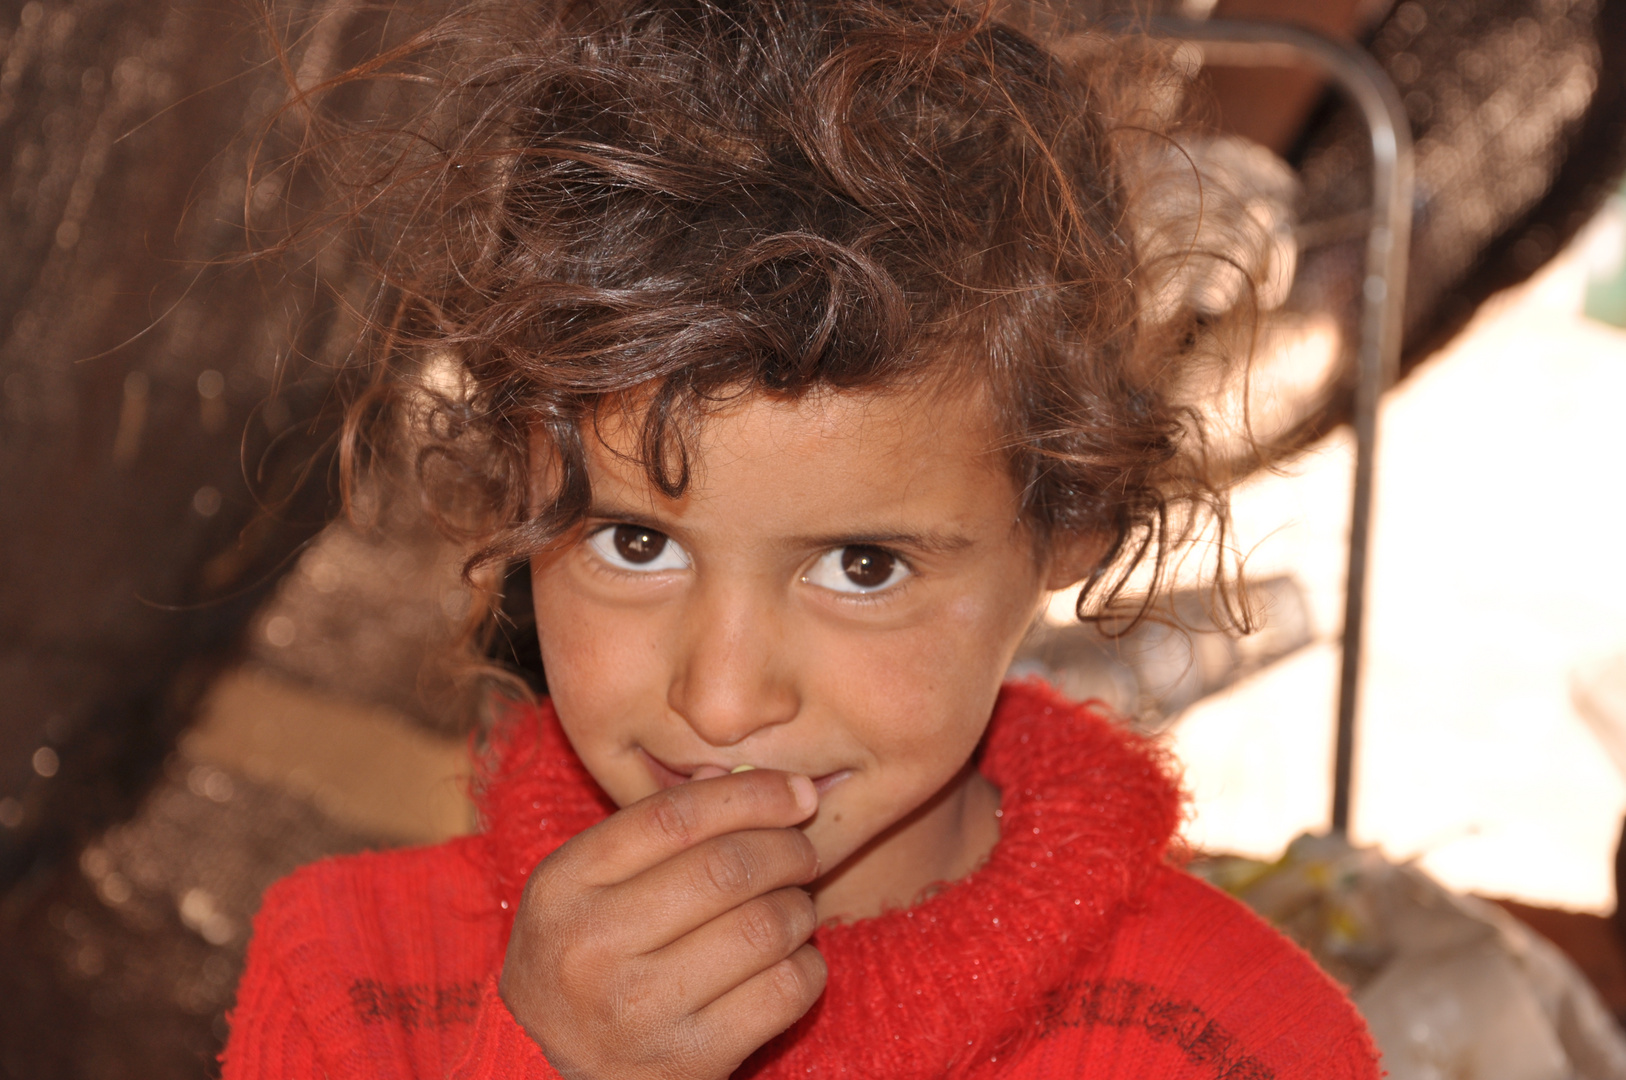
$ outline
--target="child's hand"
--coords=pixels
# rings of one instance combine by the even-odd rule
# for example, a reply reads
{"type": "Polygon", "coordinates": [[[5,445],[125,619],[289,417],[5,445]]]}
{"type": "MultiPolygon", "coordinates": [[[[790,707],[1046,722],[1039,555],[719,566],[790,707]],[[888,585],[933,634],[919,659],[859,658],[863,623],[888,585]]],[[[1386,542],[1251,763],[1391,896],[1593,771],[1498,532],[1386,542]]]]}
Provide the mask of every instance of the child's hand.
{"type": "Polygon", "coordinates": [[[821,994],[827,975],[821,955],[806,942],[815,927],[814,902],[801,887],[819,873],[814,848],[795,826],[813,814],[818,796],[810,779],[775,771],[758,770],[680,784],[635,803],[569,841],[539,865],[528,880],[499,982],[503,1001],[561,1074],[570,1078],[724,1079],[753,1051],[796,1021],[821,994]]]}

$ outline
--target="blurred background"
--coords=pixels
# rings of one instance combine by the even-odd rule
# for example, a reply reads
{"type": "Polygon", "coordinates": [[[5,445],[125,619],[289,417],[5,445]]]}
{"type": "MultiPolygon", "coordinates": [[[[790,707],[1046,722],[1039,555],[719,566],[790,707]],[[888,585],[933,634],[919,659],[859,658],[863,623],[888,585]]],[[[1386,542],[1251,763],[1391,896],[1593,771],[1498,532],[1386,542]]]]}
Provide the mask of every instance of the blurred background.
{"type": "MultiPolygon", "coordinates": [[[[328,854],[438,840],[474,827],[464,785],[473,704],[444,661],[468,597],[459,558],[386,475],[341,517],[334,471],[335,436],[355,327],[345,312],[370,284],[335,246],[246,263],[245,209],[293,198],[300,176],[252,181],[245,164],[254,146],[292,145],[300,132],[276,114],[287,93],[250,8],[233,0],[0,3],[0,728],[0,1076],[194,1078],[212,1075],[253,912],[264,887],[296,866],[328,854]]],[[[1348,426],[1371,190],[1368,139],[1358,115],[1311,70],[1193,67],[1194,92],[1171,107],[1197,110],[1215,133],[1199,155],[1217,176],[1259,190],[1260,257],[1281,283],[1251,384],[1227,389],[1284,457],[1246,480],[1235,498],[1237,534],[1265,621],[1240,641],[1205,632],[1196,561],[1170,604],[1189,633],[1154,622],[1115,642],[1070,624],[1071,597],[1060,595],[1016,664],[1077,694],[1106,697],[1143,729],[1163,733],[1185,763],[1199,867],[1303,939],[1381,1025],[1407,945],[1360,890],[1328,898],[1326,880],[1382,882],[1395,866],[1453,897],[1489,896],[1518,926],[1469,906],[1533,972],[1553,945],[1612,1017],[1626,1016],[1615,857],[1626,803],[1626,302],[1626,0],[1184,0],[1169,15],[1294,21],[1369,51],[1401,94],[1416,144],[1416,190],[1400,381],[1384,402],[1350,853],[1289,844],[1326,830],[1353,453],[1348,426]]],[[[281,9],[295,81],[306,87],[377,47],[385,13],[345,0],[306,0],[281,9]]],[[[1565,1041],[1557,1077],[1626,1075],[1626,1053],[1602,1036],[1594,1061],[1565,1041]]],[[[534,648],[521,619],[500,649],[523,662],[534,648]]],[[[509,608],[525,609],[524,575],[509,575],[509,608]]],[[[367,115],[389,104],[368,98],[345,106],[367,115]]]]}

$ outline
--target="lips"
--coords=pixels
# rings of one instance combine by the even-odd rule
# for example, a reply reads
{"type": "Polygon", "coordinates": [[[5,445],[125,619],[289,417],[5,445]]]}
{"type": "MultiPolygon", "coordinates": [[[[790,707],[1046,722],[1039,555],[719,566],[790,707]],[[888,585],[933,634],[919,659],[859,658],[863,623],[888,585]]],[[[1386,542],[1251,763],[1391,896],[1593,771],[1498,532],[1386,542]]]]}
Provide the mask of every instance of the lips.
{"type": "MultiPolygon", "coordinates": [[[[639,751],[651,775],[661,789],[669,788],[689,781],[695,772],[709,764],[727,773],[739,764],[714,763],[686,764],[668,764],[639,746],[639,751]]],[[[851,770],[843,769],[812,777],[816,788],[821,795],[851,775],[851,770]]],[[[763,764],[760,768],[773,768],[763,764]]]]}

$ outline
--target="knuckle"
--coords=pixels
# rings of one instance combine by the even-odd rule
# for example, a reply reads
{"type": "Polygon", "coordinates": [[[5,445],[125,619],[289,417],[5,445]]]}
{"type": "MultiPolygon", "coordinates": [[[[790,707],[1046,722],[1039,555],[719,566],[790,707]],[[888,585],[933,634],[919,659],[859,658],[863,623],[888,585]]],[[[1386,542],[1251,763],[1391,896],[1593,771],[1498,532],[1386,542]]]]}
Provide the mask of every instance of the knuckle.
{"type": "Polygon", "coordinates": [[[652,805],[649,819],[651,828],[660,840],[672,847],[685,848],[692,843],[698,827],[698,807],[692,792],[686,790],[687,784],[667,790],[663,798],[657,799],[652,805]]]}
{"type": "Polygon", "coordinates": [[[756,860],[743,842],[732,836],[725,836],[704,848],[701,866],[707,880],[716,891],[725,895],[735,895],[748,891],[757,875],[756,860]]]}
{"type": "Polygon", "coordinates": [[[535,867],[529,875],[523,887],[520,900],[520,912],[544,911],[549,907],[548,900],[550,881],[553,870],[544,862],[535,867]]]}
{"type": "Polygon", "coordinates": [[[765,898],[761,901],[751,903],[739,909],[738,932],[747,945],[755,952],[778,956],[786,955],[794,945],[792,927],[781,904],[772,898],[765,898]]]}
{"type": "Polygon", "coordinates": [[[600,964],[613,962],[627,951],[628,924],[617,916],[617,912],[602,905],[596,905],[574,918],[571,929],[575,948],[583,959],[600,964]]]}
{"type": "Polygon", "coordinates": [[[549,935],[546,945],[549,967],[562,982],[586,982],[590,985],[601,978],[616,964],[621,952],[621,937],[617,926],[609,919],[598,917],[586,917],[572,920],[566,932],[549,935]]]}
{"type": "Polygon", "coordinates": [[[823,987],[822,959],[817,974],[801,957],[793,956],[772,967],[768,986],[769,992],[784,1011],[793,1015],[801,1015],[823,987]]]}
{"type": "Polygon", "coordinates": [[[594,890],[580,879],[580,860],[577,846],[579,838],[574,838],[538,863],[527,877],[520,896],[519,913],[535,917],[548,916],[550,921],[558,921],[562,913],[577,911],[582,901],[594,890]]]}
{"type": "Polygon", "coordinates": [[[539,870],[534,871],[524,886],[514,921],[509,945],[510,951],[544,954],[551,950],[551,944],[567,936],[558,933],[558,928],[568,921],[567,906],[556,902],[548,883],[539,870]]]}
{"type": "Polygon", "coordinates": [[[584,934],[573,933],[545,943],[546,952],[549,958],[549,968],[558,973],[561,982],[568,981],[578,974],[596,967],[602,952],[598,942],[587,939],[584,934]]]}

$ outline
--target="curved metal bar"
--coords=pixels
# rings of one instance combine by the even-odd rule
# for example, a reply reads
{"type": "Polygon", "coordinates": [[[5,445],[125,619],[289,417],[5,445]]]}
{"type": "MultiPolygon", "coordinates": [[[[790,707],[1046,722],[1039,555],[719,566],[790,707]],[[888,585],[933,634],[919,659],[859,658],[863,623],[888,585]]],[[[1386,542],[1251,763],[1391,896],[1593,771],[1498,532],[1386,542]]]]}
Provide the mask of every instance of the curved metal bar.
{"type": "Polygon", "coordinates": [[[1206,63],[1244,67],[1301,67],[1308,63],[1325,72],[1357,105],[1369,129],[1373,156],[1373,212],[1367,247],[1354,414],[1356,458],[1346,586],[1331,815],[1331,830],[1347,836],[1351,817],[1351,791],[1368,567],[1379,399],[1398,371],[1413,195],[1413,162],[1410,126],[1394,83],[1366,51],[1293,25],[1270,22],[1154,18],[1144,25],[1151,34],[1190,42],[1201,49],[1206,63]]]}

